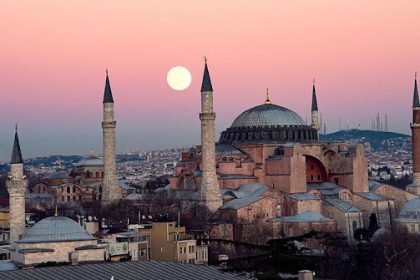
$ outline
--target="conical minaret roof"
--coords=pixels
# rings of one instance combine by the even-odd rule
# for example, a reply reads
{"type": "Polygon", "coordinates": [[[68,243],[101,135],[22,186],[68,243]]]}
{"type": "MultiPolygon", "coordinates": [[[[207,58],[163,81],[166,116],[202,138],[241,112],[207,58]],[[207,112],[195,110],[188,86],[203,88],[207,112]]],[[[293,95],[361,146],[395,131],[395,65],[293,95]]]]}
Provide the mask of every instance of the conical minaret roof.
{"type": "Polygon", "coordinates": [[[413,97],[413,108],[416,107],[420,107],[420,105],[418,91],[416,76],[415,74],[414,92],[413,97]]]}
{"type": "Polygon", "coordinates": [[[111,89],[108,75],[108,71],[106,71],[106,81],[105,88],[104,92],[103,103],[114,103],[111,89]]]}
{"type": "Polygon", "coordinates": [[[23,163],[23,160],[20,147],[19,140],[18,136],[17,127],[16,128],[14,142],[12,153],[11,161],[10,164],[14,164],[23,163]]]}
{"type": "Polygon", "coordinates": [[[208,69],[207,63],[207,59],[205,59],[205,65],[203,77],[201,89],[201,92],[205,92],[208,91],[213,92],[213,90],[211,82],[210,75],[208,69]]]}
{"type": "Polygon", "coordinates": [[[312,98],[312,104],[311,109],[312,113],[314,111],[318,111],[318,108],[316,94],[315,83],[313,83],[312,98]]]}

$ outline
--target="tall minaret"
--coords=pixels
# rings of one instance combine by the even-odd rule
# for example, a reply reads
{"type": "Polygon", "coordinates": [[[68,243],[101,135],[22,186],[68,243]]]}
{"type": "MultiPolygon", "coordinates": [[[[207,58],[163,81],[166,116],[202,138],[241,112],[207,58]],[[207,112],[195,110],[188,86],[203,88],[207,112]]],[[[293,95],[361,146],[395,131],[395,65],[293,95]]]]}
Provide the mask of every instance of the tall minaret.
{"type": "Polygon", "coordinates": [[[413,119],[411,124],[412,136],[412,147],[413,169],[413,185],[420,187],[420,105],[417,85],[416,74],[415,76],[414,86],[413,103],[412,107],[413,113],[413,119]]]}
{"type": "Polygon", "coordinates": [[[201,169],[202,173],[201,182],[201,197],[202,203],[210,212],[214,212],[222,206],[221,196],[216,172],[215,147],[215,121],[216,115],[213,109],[213,91],[210,77],[207,65],[207,61],[205,58],[205,66],[201,89],[201,112],[199,116],[201,121],[201,169]]]}
{"type": "Polygon", "coordinates": [[[17,126],[16,127],[15,136],[10,165],[11,169],[8,180],[6,184],[9,195],[10,221],[10,244],[12,244],[16,241],[20,239],[23,234],[25,230],[25,195],[27,187],[27,182],[26,178],[23,173],[23,161],[18,137],[17,126]]]}
{"type": "Polygon", "coordinates": [[[311,127],[317,130],[317,139],[319,139],[320,129],[320,121],[318,109],[316,94],[315,85],[315,79],[313,82],[312,98],[311,115],[311,127]]]}
{"type": "Polygon", "coordinates": [[[111,89],[108,74],[108,70],[106,73],[106,81],[103,100],[103,120],[102,124],[103,132],[103,150],[104,170],[103,185],[102,202],[109,203],[116,200],[121,199],[121,192],[119,188],[117,180],[116,161],[116,151],[115,134],[116,122],[114,119],[114,103],[111,89]]]}

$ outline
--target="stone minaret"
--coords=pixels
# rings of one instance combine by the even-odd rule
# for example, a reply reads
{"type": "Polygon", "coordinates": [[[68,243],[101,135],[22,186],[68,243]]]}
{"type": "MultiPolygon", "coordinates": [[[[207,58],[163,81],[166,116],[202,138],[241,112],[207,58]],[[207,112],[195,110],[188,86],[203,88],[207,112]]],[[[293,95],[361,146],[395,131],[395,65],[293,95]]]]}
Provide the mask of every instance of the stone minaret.
{"type": "Polygon", "coordinates": [[[320,121],[318,109],[316,94],[315,85],[315,80],[313,83],[312,97],[311,116],[311,127],[317,130],[317,139],[319,139],[320,129],[320,121]]]}
{"type": "Polygon", "coordinates": [[[19,240],[24,233],[25,229],[25,195],[27,187],[27,182],[26,178],[23,173],[23,161],[16,127],[13,150],[10,165],[11,169],[8,181],[7,182],[7,188],[9,195],[10,221],[10,243],[12,246],[15,241],[19,240]]]}
{"type": "Polygon", "coordinates": [[[207,61],[205,61],[205,65],[203,79],[201,89],[201,111],[200,115],[201,125],[201,169],[202,173],[201,182],[201,199],[203,204],[210,212],[214,212],[222,206],[221,196],[216,172],[215,147],[215,120],[216,116],[213,110],[213,91],[210,77],[207,65],[207,61]]]}
{"type": "Polygon", "coordinates": [[[121,199],[121,192],[119,188],[117,180],[116,161],[116,151],[115,134],[116,122],[114,119],[114,103],[111,89],[108,75],[108,71],[106,74],[106,81],[103,100],[103,120],[102,124],[103,132],[103,150],[104,170],[103,185],[102,202],[109,203],[116,200],[121,199]]]}
{"type": "Polygon", "coordinates": [[[414,86],[413,103],[412,107],[413,113],[413,119],[411,124],[412,136],[412,147],[413,169],[413,186],[419,188],[420,184],[420,105],[417,85],[416,76],[415,78],[414,86]]]}

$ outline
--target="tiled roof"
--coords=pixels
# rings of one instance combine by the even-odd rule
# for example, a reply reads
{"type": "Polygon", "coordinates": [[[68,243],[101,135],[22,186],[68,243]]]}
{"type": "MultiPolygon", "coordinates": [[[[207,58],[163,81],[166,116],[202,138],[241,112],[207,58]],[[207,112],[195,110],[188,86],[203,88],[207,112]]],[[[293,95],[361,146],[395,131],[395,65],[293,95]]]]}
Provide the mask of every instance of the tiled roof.
{"type": "Polygon", "coordinates": [[[325,199],[325,201],[342,211],[346,213],[351,212],[360,212],[360,210],[352,205],[350,203],[338,198],[333,198],[335,199],[325,199]]]}
{"type": "Polygon", "coordinates": [[[308,200],[317,200],[321,199],[312,194],[308,193],[285,193],[285,197],[286,196],[293,199],[301,201],[308,200]]]}
{"type": "Polygon", "coordinates": [[[380,201],[393,200],[378,194],[370,192],[357,192],[355,194],[366,199],[376,201],[380,201]]]}
{"type": "Polygon", "coordinates": [[[249,205],[262,199],[263,199],[263,197],[255,195],[250,195],[242,198],[234,199],[223,203],[223,206],[220,208],[223,209],[239,209],[249,205]]]}
{"type": "Polygon", "coordinates": [[[74,266],[58,266],[19,270],[6,271],[0,272],[0,279],[17,280],[31,280],[35,279],[52,280],[60,279],[61,280],[72,280],[76,279],[85,280],[98,280],[111,279],[112,276],[114,280],[158,279],[165,280],[182,279],[189,280],[187,279],[214,280],[246,279],[248,278],[233,275],[233,274],[223,272],[216,267],[211,266],[177,263],[173,262],[147,261],[139,262],[130,261],[126,262],[103,262],[95,264],[89,264],[74,266]]]}
{"type": "Polygon", "coordinates": [[[279,218],[273,219],[275,220],[291,222],[316,222],[327,221],[331,221],[333,220],[326,217],[325,217],[320,213],[316,211],[305,211],[293,216],[286,216],[279,218]]]}

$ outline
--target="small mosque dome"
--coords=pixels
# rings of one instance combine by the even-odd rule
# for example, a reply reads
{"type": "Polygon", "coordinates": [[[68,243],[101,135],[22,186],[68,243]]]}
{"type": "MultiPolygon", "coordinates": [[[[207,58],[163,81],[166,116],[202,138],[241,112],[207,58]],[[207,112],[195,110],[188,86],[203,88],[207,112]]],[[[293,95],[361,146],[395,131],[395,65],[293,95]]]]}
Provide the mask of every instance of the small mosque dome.
{"type": "Polygon", "coordinates": [[[28,229],[21,240],[17,241],[17,243],[35,243],[52,242],[75,241],[95,240],[95,238],[86,231],[83,227],[73,220],[69,218],[60,216],[53,216],[44,219],[38,222],[32,227],[28,229]]]}

